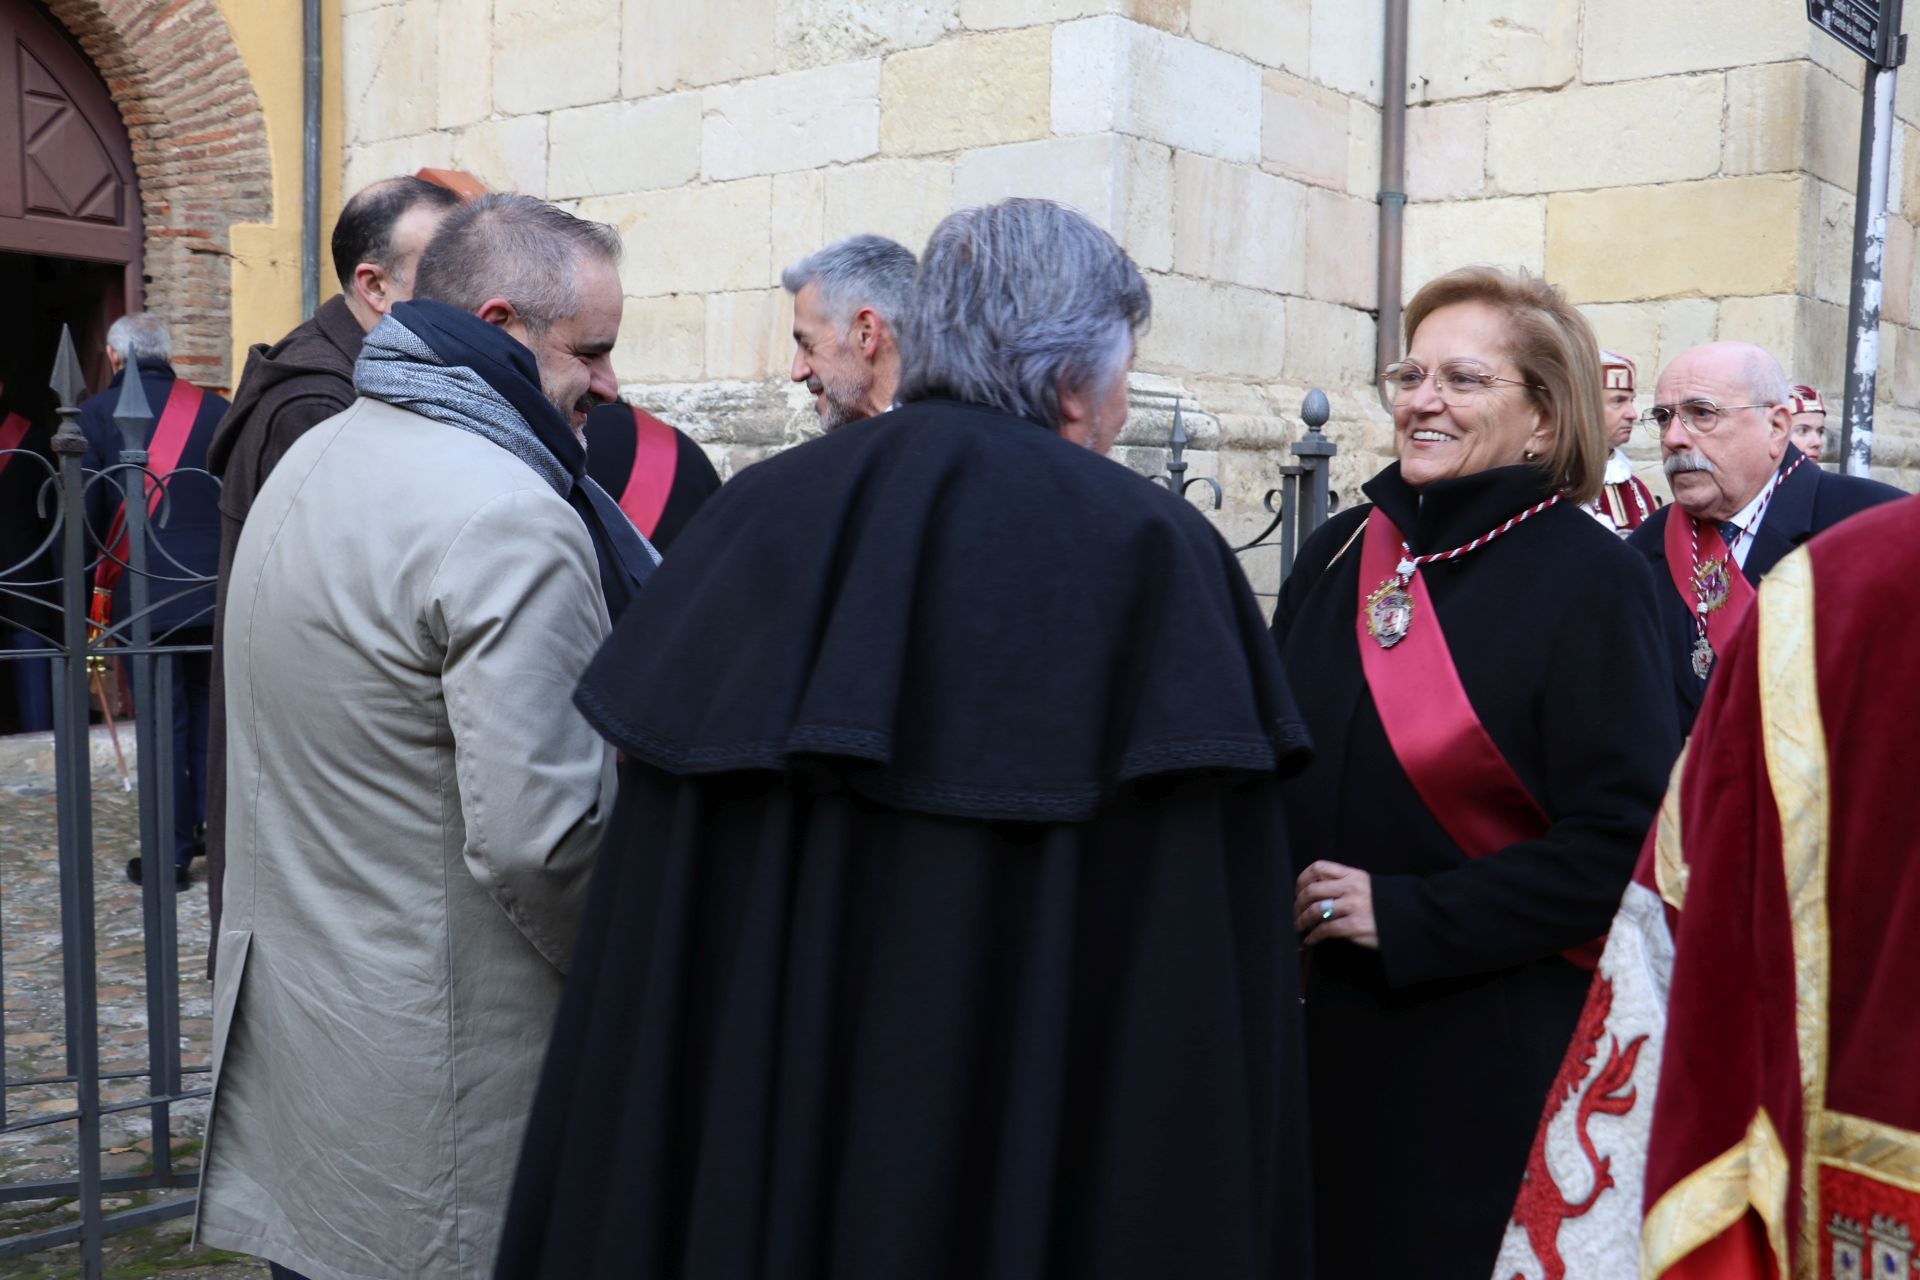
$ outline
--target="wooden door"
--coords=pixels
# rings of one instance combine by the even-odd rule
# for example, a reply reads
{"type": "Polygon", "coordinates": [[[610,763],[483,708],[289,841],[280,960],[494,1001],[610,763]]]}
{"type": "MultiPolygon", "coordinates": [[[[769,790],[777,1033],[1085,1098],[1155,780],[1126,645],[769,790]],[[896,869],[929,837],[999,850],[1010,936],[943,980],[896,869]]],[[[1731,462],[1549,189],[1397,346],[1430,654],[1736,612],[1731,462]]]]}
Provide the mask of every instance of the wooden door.
{"type": "Polygon", "coordinates": [[[137,185],[127,134],[110,94],[88,60],[63,30],[34,0],[0,0],[0,250],[115,265],[124,271],[123,306],[140,306],[142,229],[137,185]]]}

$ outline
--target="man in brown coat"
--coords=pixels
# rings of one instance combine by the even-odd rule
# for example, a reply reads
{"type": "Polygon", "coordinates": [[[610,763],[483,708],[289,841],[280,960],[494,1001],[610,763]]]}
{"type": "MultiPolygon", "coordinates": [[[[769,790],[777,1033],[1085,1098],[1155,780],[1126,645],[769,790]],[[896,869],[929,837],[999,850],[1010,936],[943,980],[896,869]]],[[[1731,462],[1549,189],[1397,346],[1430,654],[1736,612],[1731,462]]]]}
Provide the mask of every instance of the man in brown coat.
{"type": "MultiPolygon", "coordinates": [[[[454,190],[416,177],[404,176],[379,181],[354,195],[344,207],[332,233],[332,257],[342,292],[322,304],[312,316],[273,345],[252,347],[230,411],[221,422],[208,451],[208,469],[222,480],[216,614],[221,613],[239,534],[259,488],[289,447],[313,426],[345,410],[355,399],[352,374],[365,334],[399,302],[411,298],[414,266],[447,212],[462,202],[454,190]]],[[[209,969],[217,952],[225,859],[225,725],[221,644],[216,626],[212,681],[205,847],[211,918],[209,969]]]]}

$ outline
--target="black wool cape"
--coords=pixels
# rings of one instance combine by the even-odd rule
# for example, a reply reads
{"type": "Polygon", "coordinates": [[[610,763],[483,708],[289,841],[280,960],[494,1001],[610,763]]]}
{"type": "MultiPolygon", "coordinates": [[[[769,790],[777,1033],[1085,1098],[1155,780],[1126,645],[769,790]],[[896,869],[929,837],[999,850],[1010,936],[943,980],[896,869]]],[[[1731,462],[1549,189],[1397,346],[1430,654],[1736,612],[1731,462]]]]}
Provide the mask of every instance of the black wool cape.
{"type": "MultiPolygon", "coordinates": [[[[1413,788],[1387,739],[1360,661],[1356,607],[1379,581],[1360,581],[1361,531],[1372,504],[1339,513],[1304,543],[1273,620],[1316,749],[1311,767],[1287,785],[1290,849],[1299,866],[1324,858],[1369,872],[1380,949],[1333,941],[1311,949],[1306,988],[1319,1275],[1329,1277],[1488,1280],[1520,1184],[1537,1121],[1587,992],[1590,975],[1558,954],[1604,934],[1628,882],[1680,743],[1656,617],[1655,584],[1644,560],[1580,509],[1562,502],[1461,558],[1421,569],[1465,693],[1494,743],[1552,822],[1546,835],[1471,859],[1452,841],[1413,788]]],[[[1365,494],[1391,517],[1416,553],[1443,552],[1470,541],[1550,495],[1531,466],[1505,467],[1411,489],[1394,464],[1365,485],[1365,494]]]]}
{"type": "Polygon", "coordinates": [[[676,1280],[889,1280],[1303,1276],[1308,1245],[1297,979],[1279,779],[1303,760],[1307,744],[1255,601],[1227,547],[1197,512],[1141,478],[1031,423],[956,403],[922,401],[753,466],[704,506],[589,669],[576,702],[626,756],[617,811],[603,850],[508,1213],[500,1277],[672,1277],[676,1280]]]}

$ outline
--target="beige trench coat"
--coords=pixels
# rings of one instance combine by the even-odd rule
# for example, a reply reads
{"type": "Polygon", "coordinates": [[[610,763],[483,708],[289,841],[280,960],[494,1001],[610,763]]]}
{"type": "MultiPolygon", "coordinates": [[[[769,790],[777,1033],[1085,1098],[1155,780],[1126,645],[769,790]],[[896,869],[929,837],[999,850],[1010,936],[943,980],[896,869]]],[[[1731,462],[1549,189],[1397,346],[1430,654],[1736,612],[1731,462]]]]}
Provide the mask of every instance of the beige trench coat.
{"type": "Polygon", "coordinates": [[[490,1276],[498,1231],[590,869],[613,794],[613,756],[570,703],[576,681],[609,627],[589,536],[573,509],[523,463],[485,439],[365,398],[302,437],[262,487],[238,547],[223,619],[228,727],[228,855],[215,1001],[214,1098],[207,1134],[198,1241],[269,1258],[317,1280],[490,1276]]]}

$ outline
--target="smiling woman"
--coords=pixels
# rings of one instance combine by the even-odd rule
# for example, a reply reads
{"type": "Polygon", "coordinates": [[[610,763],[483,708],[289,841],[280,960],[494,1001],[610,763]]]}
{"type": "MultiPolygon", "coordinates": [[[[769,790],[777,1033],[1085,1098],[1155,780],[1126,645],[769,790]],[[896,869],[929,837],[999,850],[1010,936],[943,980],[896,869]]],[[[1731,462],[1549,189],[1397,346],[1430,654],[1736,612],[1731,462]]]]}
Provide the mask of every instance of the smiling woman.
{"type": "Polygon", "coordinates": [[[1395,417],[1398,460],[1364,487],[1371,504],[1339,514],[1304,544],[1272,623],[1294,683],[1317,751],[1312,767],[1288,786],[1290,844],[1299,862],[1293,914],[1310,956],[1307,1004],[1317,1243],[1322,1274],[1485,1279],[1526,1167],[1533,1127],[1586,993],[1591,948],[1623,891],[1679,741],[1654,616],[1653,581],[1642,560],[1578,508],[1599,487],[1606,450],[1598,350],[1588,326],[1552,287],[1534,277],[1472,267],[1429,282],[1407,308],[1408,358],[1382,372],[1395,417]],[[1399,1170],[1448,1169],[1444,1187],[1400,1179],[1376,1155],[1389,1149],[1399,1170]]]}

